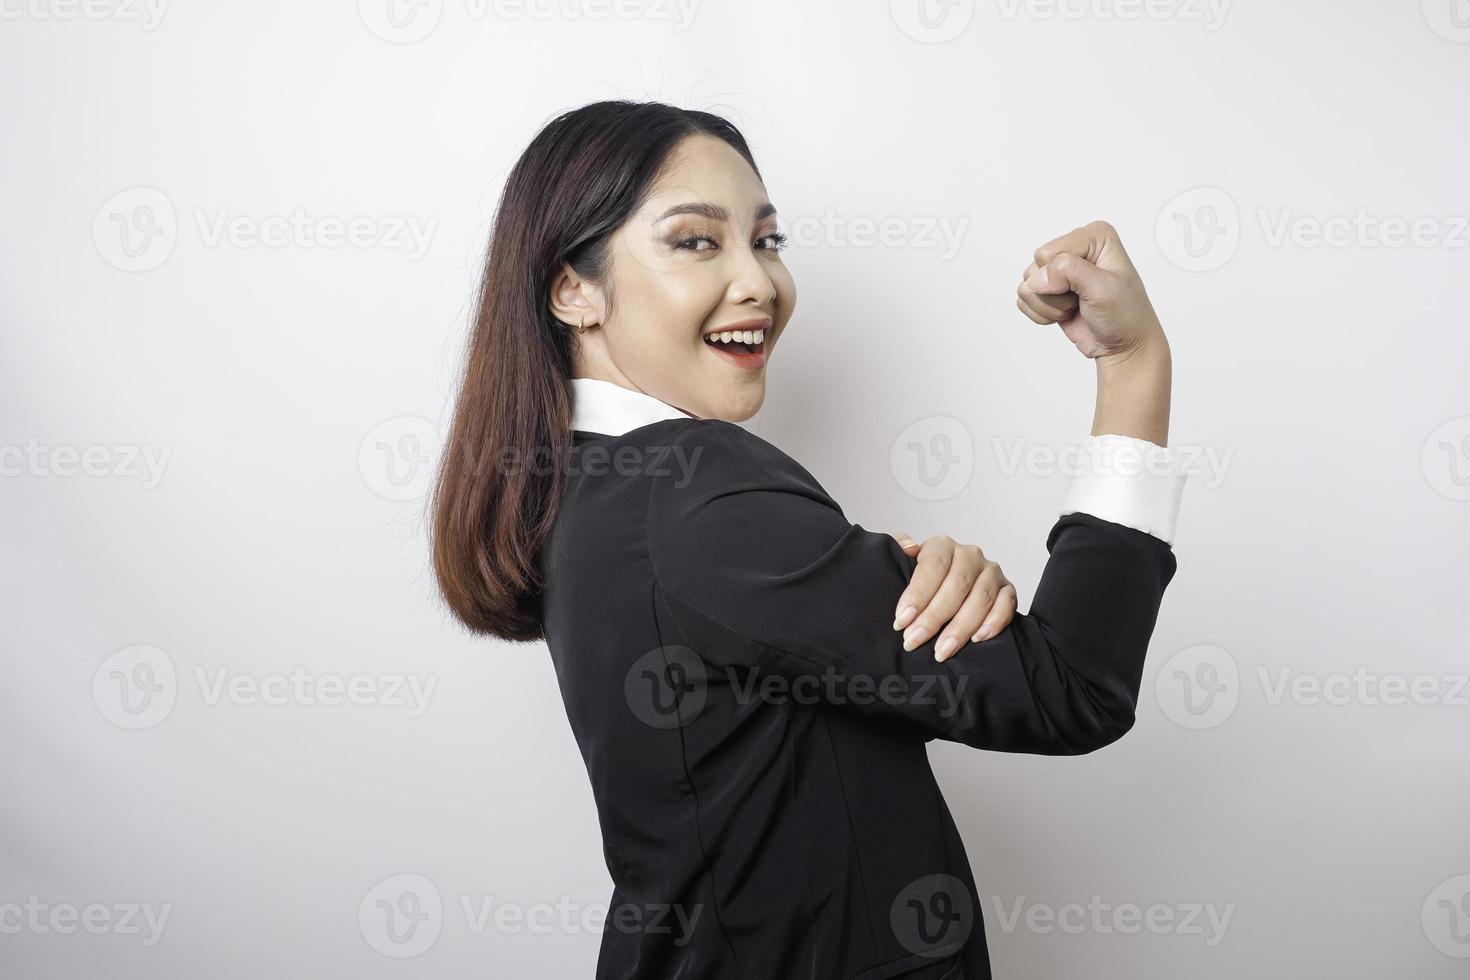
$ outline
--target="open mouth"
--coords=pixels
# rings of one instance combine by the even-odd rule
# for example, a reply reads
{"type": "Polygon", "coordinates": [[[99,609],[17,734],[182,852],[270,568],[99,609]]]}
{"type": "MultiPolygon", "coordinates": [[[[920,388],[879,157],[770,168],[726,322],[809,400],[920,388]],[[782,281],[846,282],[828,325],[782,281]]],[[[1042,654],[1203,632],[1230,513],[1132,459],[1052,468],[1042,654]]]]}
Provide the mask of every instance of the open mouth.
{"type": "Polygon", "coordinates": [[[768,331],[764,329],[754,329],[711,333],[704,336],[704,342],[721,353],[751,355],[763,352],[768,331]]]}

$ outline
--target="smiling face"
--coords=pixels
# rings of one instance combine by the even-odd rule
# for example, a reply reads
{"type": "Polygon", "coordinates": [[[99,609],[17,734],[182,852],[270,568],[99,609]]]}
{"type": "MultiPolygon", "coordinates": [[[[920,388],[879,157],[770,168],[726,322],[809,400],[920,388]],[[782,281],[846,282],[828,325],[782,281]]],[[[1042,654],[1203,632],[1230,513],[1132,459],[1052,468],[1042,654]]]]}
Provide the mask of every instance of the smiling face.
{"type": "Polygon", "coordinates": [[[719,138],[697,133],[680,142],[640,209],[610,236],[608,281],[595,285],[565,267],[553,283],[551,302],[557,317],[574,328],[581,317],[587,322],[575,360],[574,376],[602,379],[643,392],[698,417],[742,421],[754,415],[763,402],[768,361],[797,301],[794,282],[779,253],[785,237],[779,235],[774,210],[758,177],[740,153],[719,138]],[[735,337],[748,343],[712,343],[710,337],[729,330],[751,332],[735,337]]]}

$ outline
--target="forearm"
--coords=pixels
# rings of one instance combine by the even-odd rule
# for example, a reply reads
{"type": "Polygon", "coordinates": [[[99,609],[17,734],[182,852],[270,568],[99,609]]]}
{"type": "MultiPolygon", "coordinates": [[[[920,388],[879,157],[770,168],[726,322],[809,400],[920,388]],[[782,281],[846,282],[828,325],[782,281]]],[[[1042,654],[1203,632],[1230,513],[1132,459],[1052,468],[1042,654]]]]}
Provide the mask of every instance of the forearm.
{"type": "Polygon", "coordinates": [[[1128,353],[1096,357],[1097,391],[1092,435],[1100,435],[1110,433],[1138,438],[1167,447],[1171,389],[1172,360],[1168,341],[1161,329],[1128,353]]]}

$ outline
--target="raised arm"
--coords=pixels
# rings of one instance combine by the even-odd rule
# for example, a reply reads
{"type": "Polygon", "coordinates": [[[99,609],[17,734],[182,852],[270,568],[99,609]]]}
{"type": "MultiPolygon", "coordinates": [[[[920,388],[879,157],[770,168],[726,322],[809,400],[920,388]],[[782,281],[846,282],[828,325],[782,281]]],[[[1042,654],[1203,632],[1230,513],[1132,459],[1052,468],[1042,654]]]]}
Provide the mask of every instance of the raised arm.
{"type": "Polygon", "coordinates": [[[779,450],[732,423],[710,420],[685,425],[676,433],[686,457],[700,460],[684,486],[656,478],[651,489],[648,529],[660,617],[671,627],[667,642],[685,642],[736,685],[758,697],[806,691],[828,704],[915,724],[928,735],[997,751],[1077,755],[1108,745],[1132,727],[1147,647],[1165,590],[1177,568],[1171,544],[1184,477],[1166,451],[1171,363],[1168,345],[1139,279],[1111,226],[1095,221],[1039,248],[1019,290],[1018,304],[1036,323],[1055,323],[1098,368],[1098,394],[1088,460],[1097,469],[1076,476],[1046,542],[1049,556],[1029,613],[1017,616],[1005,631],[937,664],[932,637],[909,653],[889,621],[892,599],[911,580],[916,564],[892,538],[851,523],[812,475],[779,450]],[[774,689],[761,685],[759,674],[781,681],[774,689]]]}
{"type": "Polygon", "coordinates": [[[932,638],[910,652],[891,626],[891,602],[915,571],[915,563],[890,536],[851,523],[811,475],[778,449],[730,422],[707,420],[680,424],[675,450],[697,461],[688,482],[657,476],[651,490],[647,535],[658,589],[655,600],[667,643],[689,646],[721,677],[755,697],[810,698],[830,705],[915,724],[927,735],[999,751],[1062,755],[1090,752],[1115,740],[1132,726],[1144,657],[1162,596],[1176,568],[1172,547],[1153,535],[1080,512],[1059,518],[1046,540],[1050,554],[1029,613],[1016,616],[1004,632],[938,664],[932,638]]]}

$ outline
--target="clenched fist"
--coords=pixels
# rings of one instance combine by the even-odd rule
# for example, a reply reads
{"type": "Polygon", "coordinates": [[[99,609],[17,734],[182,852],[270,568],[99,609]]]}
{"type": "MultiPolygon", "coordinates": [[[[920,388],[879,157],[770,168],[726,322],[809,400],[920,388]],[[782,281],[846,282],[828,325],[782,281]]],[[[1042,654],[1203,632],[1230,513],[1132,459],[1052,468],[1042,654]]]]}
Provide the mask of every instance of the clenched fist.
{"type": "Polygon", "coordinates": [[[1142,283],[1113,226],[1098,219],[1038,247],[1018,289],[1017,307],[1035,322],[1042,325],[1057,323],[1085,357],[1125,361],[1164,333],[1142,283]]]}

